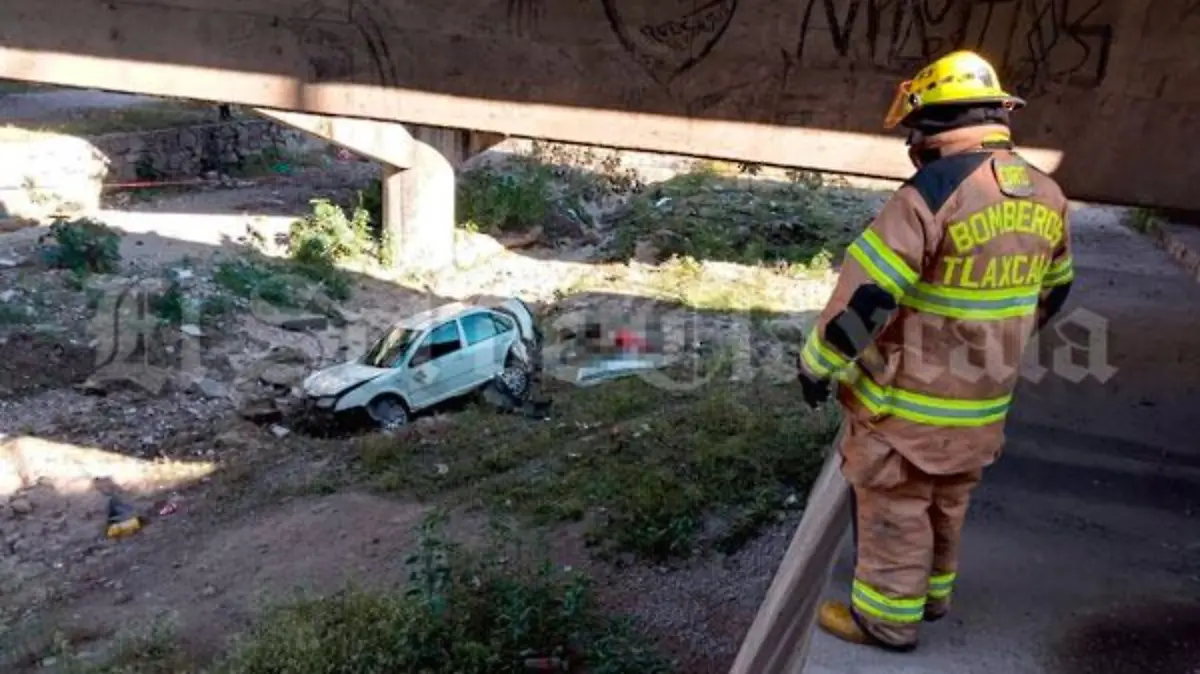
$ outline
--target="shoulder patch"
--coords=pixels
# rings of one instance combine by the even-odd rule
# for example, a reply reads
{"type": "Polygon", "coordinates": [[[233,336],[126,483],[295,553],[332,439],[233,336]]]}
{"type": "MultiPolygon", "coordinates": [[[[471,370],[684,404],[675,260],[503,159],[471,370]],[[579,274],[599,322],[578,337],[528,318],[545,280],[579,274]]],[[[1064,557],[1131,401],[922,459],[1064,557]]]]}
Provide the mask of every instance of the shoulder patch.
{"type": "Polygon", "coordinates": [[[922,197],[930,211],[936,215],[950,197],[974,171],[978,169],[991,155],[984,152],[971,152],[944,157],[924,166],[905,183],[915,188],[922,197]]]}
{"type": "Polygon", "coordinates": [[[1025,198],[1033,195],[1035,191],[1034,184],[1029,172],[1029,166],[1020,158],[997,158],[992,158],[992,169],[1001,192],[1010,197],[1025,198]]]}

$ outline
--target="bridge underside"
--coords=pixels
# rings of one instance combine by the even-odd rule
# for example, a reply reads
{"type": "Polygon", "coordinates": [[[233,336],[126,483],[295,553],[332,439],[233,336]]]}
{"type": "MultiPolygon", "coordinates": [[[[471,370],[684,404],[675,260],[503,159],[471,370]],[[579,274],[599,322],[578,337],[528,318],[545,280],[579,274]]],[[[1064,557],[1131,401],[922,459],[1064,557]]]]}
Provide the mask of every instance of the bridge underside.
{"type": "Polygon", "coordinates": [[[520,0],[8,0],[0,4],[0,77],[224,102],[332,116],[353,117],[895,178],[911,174],[901,135],[883,135],[879,124],[895,86],[927,60],[957,47],[977,48],[998,64],[1006,85],[1031,101],[1016,117],[1018,140],[1031,160],[1054,173],[1074,198],[1184,209],[1199,209],[1200,129],[1200,7],[1195,0],[994,0],[887,2],[880,0],[589,0],[582,2],[520,0]]]}

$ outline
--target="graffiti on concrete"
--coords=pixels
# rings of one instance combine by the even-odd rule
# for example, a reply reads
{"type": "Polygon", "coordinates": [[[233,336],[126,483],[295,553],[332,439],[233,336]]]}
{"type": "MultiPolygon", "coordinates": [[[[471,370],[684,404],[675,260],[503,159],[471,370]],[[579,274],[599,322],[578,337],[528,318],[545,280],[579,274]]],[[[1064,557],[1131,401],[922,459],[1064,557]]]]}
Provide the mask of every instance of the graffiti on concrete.
{"type": "Polygon", "coordinates": [[[507,0],[506,17],[508,28],[511,33],[520,36],[528,35],[536,30],[544,10],[543,0],[507,0]]]}
{"type": "Polygon", "coordinates": [[[402,83],[397,68],[398,60],[393,56],[391,46],[395,44],[401,46],[397,41],[389,39],[383,27],[395,24],[390,19],[386,7],[375,0],[350,0],[350,19],[368,53],[373,72],[381,86],[398,86],[402,83]]]}
{"type": "Polygon", "coordinates": [[[709,0],[703,3],[692,0],[658,0],[654,3],[647,3],[640,0],[601,0],[611,29],[627,52],[659,83],[666,84],[699,64],[709,55],[725,33],[737,10],[738,0],[709,0]],[[627,18],[636,12],[640,19],[636,21],[627,18]]]}
{"type": "Polygon", "coordinates": [[[832,67],[846,62],[868,63],[886,72],[908,74],[920,65],[955,48],[976,49],[992,57],[1005,78],[1019,94],[1037,97],[1055,87],[1094,88],[1104,82],[1113,36],[1113,26],[1103,19],[1109,0],[972,0],[964,3],[951,0],[801,0],[807,4],[802,15],[794,57],[802,66],[821,65],[826,58],[832,67]]]}

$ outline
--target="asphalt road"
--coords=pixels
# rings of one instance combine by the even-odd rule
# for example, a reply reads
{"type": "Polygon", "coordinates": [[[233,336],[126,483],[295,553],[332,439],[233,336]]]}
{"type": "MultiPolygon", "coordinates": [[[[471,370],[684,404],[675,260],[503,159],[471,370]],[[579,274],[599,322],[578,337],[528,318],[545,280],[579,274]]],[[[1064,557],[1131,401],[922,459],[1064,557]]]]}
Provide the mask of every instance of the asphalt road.
{"type": "MultiPolygon", "coordinates": [[[[1092,343],[1116,373],[1102,383],[1092,377],[1076,383],[1052,373],[1038,382],[1022,383],[1004,457],[986,473],[967,521],[955,610],[946,621],[924,626],[919,650],[902,656],[849,645],[819,634],[806,672],[816,674],[1200,674],[1200,287],[1144,238],[1121,227],[1111,209],[1085,208],[1073,220],[1079,278],[1068,311],[1082,309],[1104,319],[1103,339],[1092,343]]],[[[853,570],[847,549],[827,593],[844,597],[853,570]]],[[[1063,342],[1057,333],[1042,346],[1042,364],[1049,367],[1063,342]]],[[[1064,327],[1064,334],[1084,344],[1077,325],[1064,327]]],[[[1087,359],[1077,352],[1074,361],[1083,365],[1087,359]]]]}

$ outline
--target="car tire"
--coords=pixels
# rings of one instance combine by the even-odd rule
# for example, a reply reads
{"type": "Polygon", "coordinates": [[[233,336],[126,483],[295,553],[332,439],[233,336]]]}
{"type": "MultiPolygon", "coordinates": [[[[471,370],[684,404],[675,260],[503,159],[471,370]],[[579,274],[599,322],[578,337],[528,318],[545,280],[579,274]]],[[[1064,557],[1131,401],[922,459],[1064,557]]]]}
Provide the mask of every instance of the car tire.
{"type": "Polygon", "coordinates": [[[394,431],[404,427],[409,423],[411,414],[408,407],[402,399],[395,395],[386,394],[376,397],[366,407],[367,414],[372,421],[380,430],[389,431],[394,431]]]}
{"type": "Polygon", "coordinates": [[[524,362],[510,350],[505,362],[504,369],[499,376],[500,382],[516,397],[523,400],[527,398],[532,387],[533,371],[529,363],[524,362]]]}

